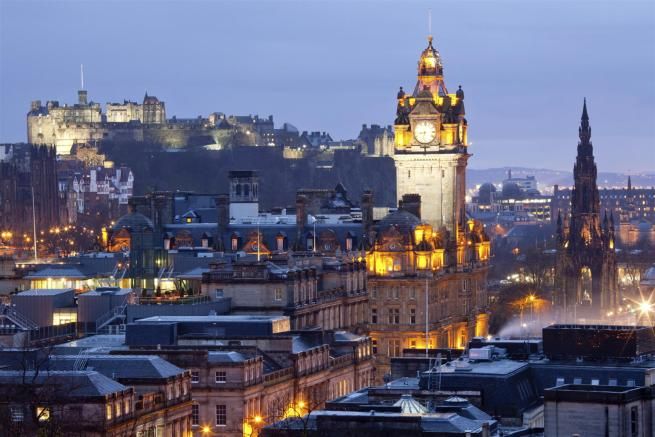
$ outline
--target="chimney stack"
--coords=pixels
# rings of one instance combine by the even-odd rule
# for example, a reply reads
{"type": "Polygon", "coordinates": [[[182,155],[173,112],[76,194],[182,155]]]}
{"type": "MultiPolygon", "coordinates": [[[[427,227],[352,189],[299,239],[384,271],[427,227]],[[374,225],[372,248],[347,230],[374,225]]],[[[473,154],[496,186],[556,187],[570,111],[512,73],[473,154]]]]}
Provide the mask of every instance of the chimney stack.
{"type": "Polygon", "coordinates": [[[361,205],[362,215],[362,222],[364,230],[364,235],[368,236],[373,224],[373,192],[370,190],[366,190],[362,195],[361,205]]]}
{"type": "Polygon", "coordinates": [[[230,221],[229,206],[229,194],[220,194],[214,199],[217,212],[217,234],[214,243],[216,250],[221,251],[225,250],[223,239],[230,221]]]}
{"type": "Polygon", "coordinates": [[[414,215],[421,220],[421,196],[418,194],[404,194],[399,204],[399,208],[408,212],[414,215]]]}
{"type": "Polygon", "coordinates": [[[302,194],[297,194],[296,199],[296,218],[297,234],[296,243],[299,245],[303,230],[307,223],[307,212],[306,208],[307,200],[306,196],[302,194]]]}

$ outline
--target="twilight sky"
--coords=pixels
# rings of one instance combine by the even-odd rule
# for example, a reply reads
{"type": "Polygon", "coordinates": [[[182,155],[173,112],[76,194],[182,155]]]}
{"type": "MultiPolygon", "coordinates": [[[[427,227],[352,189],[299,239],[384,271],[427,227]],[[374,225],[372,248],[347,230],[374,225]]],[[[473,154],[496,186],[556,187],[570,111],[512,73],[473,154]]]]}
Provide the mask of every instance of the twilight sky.
{"type": "Polygon", "coordinates": [[[128,99],[141,101],[146,90],[166,102],[168,116],[193,117],[216,111],[232,114],[273,114],[277,125],[290,121],[301,130],[326,130],[336,139],[356,138],[362,123],[393,124],[397,87],[414,88],[417,58],[426,45],[427,9],[432,9],[434,38],[443,58],[445,81],[452,93],[460,83],[465,90],[473,169],[508,165],[571,170],[574,159],[583,96],[587,96],[596,158],[600,171],[655,171],[655,2],[624,0],[600,1],[512,0],[484,1],[220,1],[198,0],[160,1],[0,0],[0,142],[26,141],[25,115],[32,99],[74,103],[79,85],[79,64],[84,63],[86,85],[90,99],[103,103],[128,99]]]}

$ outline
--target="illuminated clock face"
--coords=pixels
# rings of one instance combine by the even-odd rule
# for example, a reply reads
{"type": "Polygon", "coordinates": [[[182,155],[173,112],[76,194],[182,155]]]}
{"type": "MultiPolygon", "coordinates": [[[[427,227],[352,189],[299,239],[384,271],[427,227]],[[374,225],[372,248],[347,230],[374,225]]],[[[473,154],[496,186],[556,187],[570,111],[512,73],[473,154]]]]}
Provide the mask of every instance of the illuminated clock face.
{"type": "Polygon", "coordinates": [[[435,139],[436,133],[436,129],[433,123],[426,121],[420,121],[415,125],[414,132],[414,136],[417,141],[424,144],[429,143],[435,139]]]}

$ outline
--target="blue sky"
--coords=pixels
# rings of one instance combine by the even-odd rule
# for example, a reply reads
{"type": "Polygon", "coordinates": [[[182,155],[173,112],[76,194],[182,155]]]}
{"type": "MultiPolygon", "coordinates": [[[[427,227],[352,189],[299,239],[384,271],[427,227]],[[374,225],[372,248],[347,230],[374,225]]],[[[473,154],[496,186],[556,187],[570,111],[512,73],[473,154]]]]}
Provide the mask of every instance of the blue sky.
{"type": "Polygon", "coordinates": [[[363,123],[392,124],[398,86],[411,89],[415,82],[416,60],[426,44],[427,10],[432,8],[434,40],[443,57],[446,84],[453,92],[460,83],[465,90],[472,154],[471,167],[480,168],[508,165],[570,170],[573,165],[582,98],[588,99],[597,163],[601,171],[655,171],[655,1],[602,1],[310,1],[153,1],[0,0],[0,142],[25,141],[25,115],[32,99],[74,102],[79,84],[79,65],[84,62],[86,86],[90,99],[103,103],[128,99],[141,101],[145,90],[166,102],[168,116],[193,117],[217,111],[233,114],[273,114],[277,123],[290,122],[302,130],[326,130],[336,139],[356,137],[363,123]]]}

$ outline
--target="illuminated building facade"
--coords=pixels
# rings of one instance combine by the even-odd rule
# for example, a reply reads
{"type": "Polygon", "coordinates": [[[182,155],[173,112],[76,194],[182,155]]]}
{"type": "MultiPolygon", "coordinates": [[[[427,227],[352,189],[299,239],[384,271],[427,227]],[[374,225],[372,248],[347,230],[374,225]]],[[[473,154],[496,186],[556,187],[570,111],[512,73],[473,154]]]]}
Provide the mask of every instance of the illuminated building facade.
{"type": "Polygon", "coordinates": [[[389,372],[390,357],[402,356],[403,349],[463,348],[472,336],[487,336],[488,324],[486,289],[490,242],[480,223],[465,217],[465,171],[469,155],[467,151],[467,122],[464,116],[464,93],[461,88],[454,94],[448,94],[443,78],[443,68],[440,56],[429,36],[428,47],[422,52],[418,65],[418,80],[413,93],[407,96],[401,88],[398,94],[397,116],[395,122],[395,159],[399,209],[378,222],[372,233],[371,244],[367,251],[367,266],[369,270],[369,330],[376,352],[376,374],[379,379],[389,372]]]}
{"type": "Polygon", "coordinates": [[[451,239],[454,239],[457,226],[462,224],[465,211],[465,171],[469,155],[467,151],[467,124],[464,107],[464,93],[461,86],[455,94],[449,94],[443,79],[443,69],[440,53],[433,47],[431,35],[428,39],[428,47],[422,52],[418,64],[418,81],[412,94],[406,94],[401,87],[398,93],[397,114],[395,121],[395,136],[396,192],[398,199],[407,194],[419,194],[423,202],[422,211],[422,218],[437,229],[443,226],[450,232],[451,239]]]}
{"type": "Polygon", "coordinates": [[[591,130],[585,101],[582,114],[574,173],[575,184],[571,196],[571,214],[563,220],[560,214],[557,221],[558,255],[556,276],[558,283],[557,303],[564,317],[582,315],[585,308],[591,307],[590,316],[597,317],[602,313],[609,312],[619,304],[615,247],[614,222],[613,213],[608,217],[607,211],[601,220],[599,191],[597,185],[597,172],[591,140],[591,130]]]}

